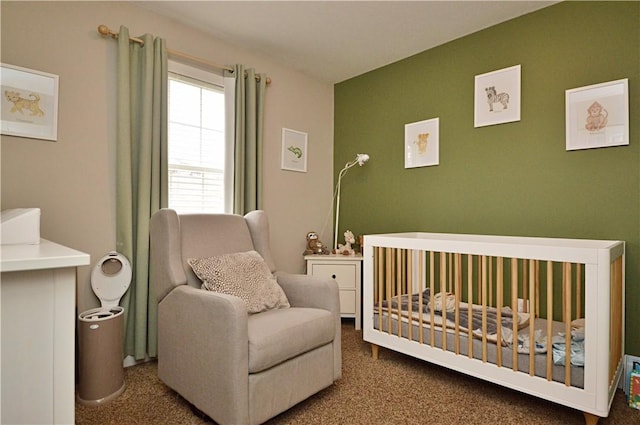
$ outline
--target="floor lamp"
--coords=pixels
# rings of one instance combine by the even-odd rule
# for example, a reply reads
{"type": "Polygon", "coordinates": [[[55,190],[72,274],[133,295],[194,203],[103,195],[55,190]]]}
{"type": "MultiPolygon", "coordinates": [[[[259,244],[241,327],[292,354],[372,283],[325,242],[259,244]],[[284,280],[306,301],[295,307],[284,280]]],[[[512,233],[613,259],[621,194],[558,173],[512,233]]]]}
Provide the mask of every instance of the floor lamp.
{"type": "Polygon", "coordinates": [[[336,214],[335,219],[334,242],[334,249],[337,250],[338,248],[338,228],[340,205],[340,200],[341,180],[348,170],[349,169],[357,164],[361,166],[370,159],[369,154],[357,154],[356,158],[346,164],[344,168],[340,171],[337,184],[336,191],[337,196],[336,201],[336,214]]]}

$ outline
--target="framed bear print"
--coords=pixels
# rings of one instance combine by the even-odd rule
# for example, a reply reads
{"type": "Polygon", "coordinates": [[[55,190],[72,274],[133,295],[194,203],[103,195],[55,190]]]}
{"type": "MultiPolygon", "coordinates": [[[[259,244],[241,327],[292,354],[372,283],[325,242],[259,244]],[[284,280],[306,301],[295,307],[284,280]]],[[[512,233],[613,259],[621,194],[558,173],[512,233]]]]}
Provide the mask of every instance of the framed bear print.
{"type": "Polygon", "coordinates": [[[2,96],[1,107],[1,134],[8,135],[57,141],[58,91],[59,76],[43,72],[6,64],[0,64],[0,76],[2,96]]]}
{"type": "Polygon", "coordinates": [[[566,90],[565,94],[566,118],[566,151],[625,145],[629,145],[629,118],[628,79],[619,80],[566,90]]]}
{"type": "Polygon", "coordinates": [[[413,123],[405,124],[405,168],[412,168],[439,165],[439,118],[435,118],[413,123]]]}

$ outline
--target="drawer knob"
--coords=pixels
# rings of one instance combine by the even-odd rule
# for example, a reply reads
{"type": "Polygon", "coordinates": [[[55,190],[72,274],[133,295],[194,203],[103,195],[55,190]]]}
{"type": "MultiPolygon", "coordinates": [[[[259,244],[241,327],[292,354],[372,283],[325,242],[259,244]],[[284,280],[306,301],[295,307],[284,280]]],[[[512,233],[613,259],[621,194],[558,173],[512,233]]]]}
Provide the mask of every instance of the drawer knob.
{"type": "Polygon", "coordinates": [[[333,279],[337,278],[336,277],[335,273],[334,275],[333,273],[331,277],[333,278],[331,279],[333,279]]]}

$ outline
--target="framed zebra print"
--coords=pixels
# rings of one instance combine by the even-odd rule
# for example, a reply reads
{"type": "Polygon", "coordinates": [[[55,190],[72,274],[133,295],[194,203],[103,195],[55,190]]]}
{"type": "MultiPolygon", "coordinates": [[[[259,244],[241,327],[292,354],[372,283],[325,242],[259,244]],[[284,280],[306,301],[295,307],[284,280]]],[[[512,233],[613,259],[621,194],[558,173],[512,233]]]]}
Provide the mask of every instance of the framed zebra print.
{"type": "Polygon", "coordinates": [[[512,122],[520,121],[521,99],[521,64],[475,76],[474,105],[474,127],[481,127],[512,122]]]}

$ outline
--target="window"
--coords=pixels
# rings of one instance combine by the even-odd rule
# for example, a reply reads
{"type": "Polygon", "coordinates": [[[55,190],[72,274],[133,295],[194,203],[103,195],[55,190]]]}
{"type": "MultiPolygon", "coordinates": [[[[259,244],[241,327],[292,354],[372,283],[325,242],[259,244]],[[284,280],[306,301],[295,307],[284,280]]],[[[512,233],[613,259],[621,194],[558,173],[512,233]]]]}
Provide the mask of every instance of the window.
{"type": "Polygon", "coordinates": [[[225,92],[225,78],[216,74],[169,60],[168,119],[168,186],[169,208],[175,209],[179,213],[220,213],[231,212],[233,187],[232,180],[232,136],[225,130],[234,128],[226,122],[231,115],[226,112],[233,106],[227,93],[233,93],[233,89],[225,92]]]}

